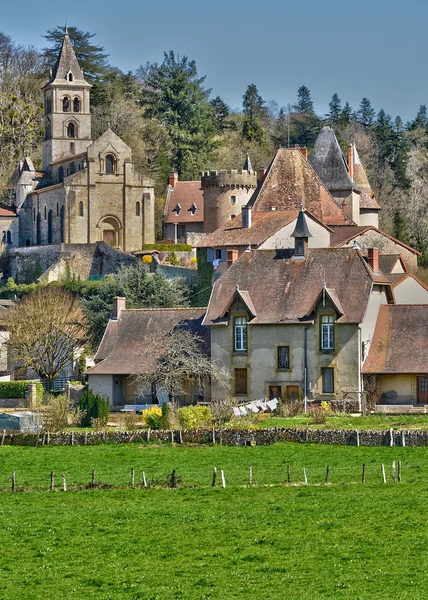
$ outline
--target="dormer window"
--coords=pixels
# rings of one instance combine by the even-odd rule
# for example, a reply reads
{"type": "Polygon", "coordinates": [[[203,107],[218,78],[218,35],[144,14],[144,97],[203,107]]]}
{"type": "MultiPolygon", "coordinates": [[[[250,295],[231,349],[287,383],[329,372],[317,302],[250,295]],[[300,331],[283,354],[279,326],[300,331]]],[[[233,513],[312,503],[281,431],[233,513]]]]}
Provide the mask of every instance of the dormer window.
{"type": "Polygon", "coordinates": [[[111,154],[107,154],[105,158],[105,170],[106,174],[114,174],[115,172],[115,168],[116,164],[115,157],[111,154]]]}
{"type": "Polygon", "coordinates": [[[63,112],[69,112],[70,110],[70,101],[68,97],[64,97],[62,101],[62,108],[63,112]]]}
{"type": "Polygon", "coordinates": [[[321,315],[321,350],[334,350],[335,341],[334,338],[334,331],[335,315],[321,315]]]}
{"type": "Polygon", "coordinates": [[[247,351],[247,317],[236,317],[234,320],[234,351],[243,352],[247,351]]]}
{"type": "Polygon", "coordinates": [[[73,101],[73,112],[77,113],[80,112],[80,102],[79,98],[75,97],[73,101]]]}
{"type": "Polygon", "coordinates": [[[173,210],[173,212],[175,212],[177,216],[179,215],[181,211],[181,207],[180,204],[177,204],[173,210]]]}
{"type": "Polygon", "coordinates": [[[195,203],[192,203],[191,207],[189,208],[189,212],[191,212],[192,216],[195,215],[197,208],[195,203]]]}

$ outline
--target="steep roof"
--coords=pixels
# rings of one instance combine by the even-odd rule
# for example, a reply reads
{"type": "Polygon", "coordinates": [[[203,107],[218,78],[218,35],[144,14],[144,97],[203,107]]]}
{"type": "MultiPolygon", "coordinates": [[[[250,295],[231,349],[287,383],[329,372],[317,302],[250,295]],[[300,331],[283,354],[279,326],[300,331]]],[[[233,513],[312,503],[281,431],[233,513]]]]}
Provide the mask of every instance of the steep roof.
{"type": "Polygon", "coordinates": [[[62,45],[60,52],[50,78],[46,85],[50,85],[53,83],[59,83],[68,85],[72,87],[78,85],[80,86],[91,87],[89,83],[85,81],[84,75],[80,67],[69,36],[67,28],[66,28],[62,45]],[[68,81],[68,75],[70,71],[73,76],[72,81],[68,81]]]}
{"type": "Polygon", "coordinates": [[[168,184],[165,201],[164,212],[165,223],[195,223],[204,221],[204,208],[203,193],[200,181],[177,181],[174,187],[168,184]],[[180,211],[177,216],[175,209],[177,205],[180,205],[180,211]]]}
{"type": "Polygon", "coordinates": [[[272,323],[297,323],[306,321],[324,289],[342,314],[337,320],[341,323],[347,322],[358,323],[362,321],[365,311],[374,276],[366,264],[360,252],[350,249],[321,248],[307,250],[305,259],[290,258],[290,252],[286,250],[258,250],[243,254],[215,283],[213,289],[204,324],[209,325],[221,324],[228,321],[225,313],[236,291],[236,285],[247,293],[256,316],[250,322],[255,324],[272,323]]]}
{"type": "Polygon", "coordinates": [[[279,148],[276,153],[263,179],[260,183],[249,201],[247,206],[252,207],[254,211],[264,211],[273,209],[280,210],[299,210],[300,204],[326,225],[351,225],[355,223],[351,220],[336,202],[314,170],[298,149],[289,149],[279,148]]]}
{"type": "Polygon", "coordinates": [[[336,226],[332,225],[331,228],[333,232],[331,235],[331,247],[341,247],[348,243],[357,237],[368,231],[374,231],[387,238],[417,255],[421,254],[420,252],[374,226],[373,225],[361,226],[354,225],[350,226],[336,226]]]}
{"type": "Polygon", "coordinates": [[[353,175],[355,184],[361,192],[360,197],[360,209],[365,209],[380,210],[381,208],[376,199],[369,182],[367,176],[365,169],[360,159],[354,143],[353,150],[353,175]]]}
{"type": "Polygon", "coordinates": [[[0,217],[8,217],[8,218],[12,217],[16,217],[18,216],[16,212],[12,206],[1,206],[0,204],[0,217]]]}
{"type": "Polygon", "coordinates": [[[381,305],[374,333],[368,356],[363,366],[363,373],[428,373],[428,305],[381,305]]]}
{"type": "Polygon", "coordinates": [[[159,357],[156,353],[156,348],[160,352],[160,348],[152,343],[153,338],[166,334],[178,325],[188,328],[204,339],[204,351],[209,353],[209,331],[201,325],[206,308],[174,308],[172,309],[145,309],[121,310],[119,320],[110,320],[95,358],[99,363],[87,371],[89,375],[101,374],[128,375],[149,372],[159,357]]]}
{"type": "Polygon", "coordinates": [[[326,186],[330,191],[349,190],[357,189],[349,174],[348,166],[334,132],[331,127],[325,126],[320,132],[314,146],[309,158],[309,162],[326,186]]]}

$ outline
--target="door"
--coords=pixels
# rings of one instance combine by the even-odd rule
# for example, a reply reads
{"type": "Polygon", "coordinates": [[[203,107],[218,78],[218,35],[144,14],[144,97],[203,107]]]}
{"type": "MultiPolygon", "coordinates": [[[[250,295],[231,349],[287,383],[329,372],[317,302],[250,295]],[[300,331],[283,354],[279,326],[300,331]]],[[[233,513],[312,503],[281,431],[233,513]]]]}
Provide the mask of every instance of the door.
{"type": "Polygon", "coordinates": [[[417,379],[417,403],[420,404],[428,404],[428,393],[427,376],[418,376],[417,379]]]}
{"type": "Polygon", "coordinates": [[[287,401],[290,402],[295,402],[300,399],[299,398],[299,387],[297,386],[287,386],[286,391],[287,397],[287,401]]]}
{"type": "Polygon", "coordinates": [[[103,241],[107,244],[112,245],[110,246],[115,246],[115,234],[114,230],[110,230],[104,229],[103,232],[103,241]]]}
{"type": "Polygon", "coordinates": [[[276,399],[281,400],[281,387],[279,386],[269,386],[269,399],[271,400],[276,399]]]}

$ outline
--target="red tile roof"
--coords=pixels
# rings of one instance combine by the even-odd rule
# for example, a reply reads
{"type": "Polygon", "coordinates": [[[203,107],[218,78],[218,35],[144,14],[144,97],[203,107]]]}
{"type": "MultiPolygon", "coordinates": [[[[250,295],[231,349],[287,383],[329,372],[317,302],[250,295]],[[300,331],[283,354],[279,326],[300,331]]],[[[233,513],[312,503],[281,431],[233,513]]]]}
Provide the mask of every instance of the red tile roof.
{"type": "Polygon", "coordinates": [[[380,308],[375,330],[369,353],[362,370],[365,374],[398,373],[428,373],[428,305],[384,305],[380,308]]]}
{"type": "Polygon", "coordinates": [[[0,217],[17,217],[17,215],[13,207],[9,206],[0,206],[0,217]]]}
{"type": "Polygon", "coordinates": [[[332,225],[331,228],[333,232],[331,236],[331,247],[341,247],[353,240],[355,238],[368,231],[372,230],[388,238],[397,244],[418,255],[422,255],[420,252],[374,226],[359,226],[355,225],[349,226],[338,226],[332,225]]]}
{"type": "Polygon", "coordinates": [[[184,223],[203,222],[204,218],[204,210],[203,193],[201,189],[200,181],[178,181],[174,189],[168,184],[166,195],[164,210],[165,223],[184,223]],[[175,210],[178,203],[181,208],[180,212],[177,216],[175,210]],[[193,204],[197,207],[194,215],[191,208],[193,204]]]}
{"type": "Polygon", "coordinates": [[[262,181],[254,193],[248,204],[253,207],[254,211],[265,211],[274,208],[278,210],[298,210],[301,204],[322,222],[328,225],[354,225],[353,222],[336,202],[315,171],[303,156],[299,149],[283,149],[278,149],[262,181]]]}

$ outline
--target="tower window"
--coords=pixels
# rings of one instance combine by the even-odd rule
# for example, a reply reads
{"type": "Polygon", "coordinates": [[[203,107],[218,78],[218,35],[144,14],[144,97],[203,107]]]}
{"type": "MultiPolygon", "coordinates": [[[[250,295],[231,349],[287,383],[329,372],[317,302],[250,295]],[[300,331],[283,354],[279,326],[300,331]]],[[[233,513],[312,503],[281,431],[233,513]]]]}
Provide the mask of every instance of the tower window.
{"type": "Polygon", "coordinates": [[[139,217],[140,215],[140,203],[138,200],[136,203],[136,216],[139,217]]]}
{"type": "Polygon", "coordinates": [[[71,82],[73,81],[73,74],[70,72],[68,75],[68,81],[71,82]]]}
{"type": "Polygon", "coordinates": [[[48,97],[47,99],[46,97],[45,112],[47,114],[48,114],[52,112],[52,101],[50,97],[48,97]]]}
{"type": "Polygon", "coordinates": [[[70,138],[74,138],[76,137],[75,132],[75,126],[73,123],[69,123],[67,127],[67,137],[70,138]]]}
{"type": "Polygon", "coordinates": [[[69,112],[70,110],[70,101],[68,97],[64,97],[62,101],[62,104],[63,112],[69,112]]]}
{"type": "Polygon", "coordinates": [[[115,158],[113,155],[109,154],[105,156],[105,170],[106,174],[114,174],[115,172],[115,158]]]}
{"type": "Polygon", "coordinates": [[[79,216],[83,217],[84,215],[84,210],[83,201],[80,201],[79,204],[79,216]]]}
{"type": "Polygon", "coordinates": [[[79,98],[75,97],[73,101],[73,112],[77,113],[80,112],[80,102],[79,98]]]}
{"type": "Polygon", "coordinates": [[[57,181],[58,183],[62,183],[64,178],[64,170],[62,166],[60,166],[57,173],[57,181]]]}
{"type": "Polygon", "coordinates": [[[36,210],[37,209],[33,208],[33,220],[35,223],[36,219],[36,210]]]}
{"type": "Polygon", "coordinates": [[[69,166],[68,171],[69,175],[71,175],[75,173],[75,163],[73,162],[71,162],[69,166]]]}
{"type": "Polygon", "coordinates": [[[58,218],[59,214],[59,204],[57,201],[56,208],[56,215],[58,218]]]}
{"type": "Polygon", "coordinates": [[[45,204],[44,209],[44,218],[46,221],[47,217],[47,208],[45,204]]]}
{"type": "Polygon", "coordinates": [[[11,244],[12,242],[11,232],[9,231],[8,230],[6,235],[7,237],[7,244],[11,244]]]}
{"type": "Polygon", "coordinates": [[[231,204],[234,205],[236,204],[236,195],[232,195],[231,198],[231,204]]]}

